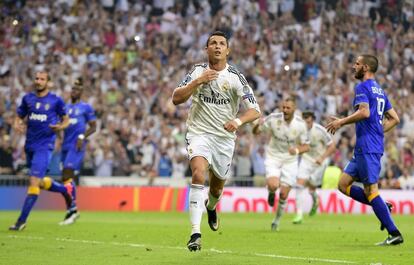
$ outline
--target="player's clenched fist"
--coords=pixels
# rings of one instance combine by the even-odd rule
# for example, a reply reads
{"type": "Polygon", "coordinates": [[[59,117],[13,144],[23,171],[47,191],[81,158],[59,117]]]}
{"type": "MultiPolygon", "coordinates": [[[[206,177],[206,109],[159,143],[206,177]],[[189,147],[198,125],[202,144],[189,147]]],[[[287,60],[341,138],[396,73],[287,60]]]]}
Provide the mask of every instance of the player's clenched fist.
{"type": "Polygon", "coordinates": [[[239,119],[237,119],[229,121],[224,124],[224,129],[229,132],[233,132],[237,130],[241,124],[240,124],[241,122],[236,121],[239,119]]]}

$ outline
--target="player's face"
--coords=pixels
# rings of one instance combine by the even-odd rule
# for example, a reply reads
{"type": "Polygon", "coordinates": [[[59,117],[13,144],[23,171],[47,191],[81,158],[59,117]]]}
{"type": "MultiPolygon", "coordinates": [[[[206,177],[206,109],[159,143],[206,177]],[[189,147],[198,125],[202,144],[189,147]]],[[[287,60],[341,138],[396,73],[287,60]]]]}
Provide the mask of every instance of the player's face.
{"type": "Polygon", "coordinates": [[[209,59],[209,61],[215,62],[220,61],[226,60],[227,57],[229,53],[229,48],[227,45],[226,37],[225,39],[223,36],[217,36],[215,35],[209,38],[208,45],[206,48],[209,59]]]}
{"type": "Polygon", "coordinates": [[[291,101],[284,101],[282,107],[282,111],[284,115],[284,119],[287,120],[291,120],[293,117],[295,110],[295,104],[291,101]]]}
{"type": "Polygon", "coordinates": [[[39,92],[44,91],[47,87],[48,77],[48,73],[38,72],[35,77],[35,88],[37,92],[39,92]]]}
{"type": "Polygon", "coordinates": [[[365,71],[366,65],[365,67],[362,61],[362,57],[358,57],[355,62],[352,68],[354,75],[355,78],[359,80],[362,80],[366,71],[366,69],[365,71]]]}
{"type": "Polygon", "coordinates": [[[313,117],[311,116],[307,116],[309,117],[304,118],[305,121],[308,129],[311,129],[313,125],[313,117]]]}
{"type": "Polygon", "coordinates": [[[76,100],[80,99],[82,92],[82,88],[78,86],[75,85],[72,89],[71,92],[71,96],[72,100],[76,100]]]}

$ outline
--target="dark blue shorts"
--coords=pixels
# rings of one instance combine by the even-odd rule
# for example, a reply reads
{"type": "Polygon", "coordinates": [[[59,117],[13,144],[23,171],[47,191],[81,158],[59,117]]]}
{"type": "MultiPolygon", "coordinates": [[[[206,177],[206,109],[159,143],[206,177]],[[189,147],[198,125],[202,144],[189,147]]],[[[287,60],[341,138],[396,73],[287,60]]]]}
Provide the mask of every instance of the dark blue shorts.
{"type": "Polygon", "coordinates": [[[380,159],[381,161],[382,154],[374,153],[368,153],[364,154],[354,154],[353,158],[349,162],[344,168],[344,172],[351,176],[356,181],[360,182],[364,184],[371,184],[378,183],[379,179],[379,176],[381,168],[381,164],[380,159]]]}
{"type": "Polygon", "coordinates": [[[35,176],[33,177],[43,178],[46,174],[50,160],[52,156],[52,150],[46,150],[40,150],[32,151],[26,150],[26,156],[27,166],[29,169],[29,176],[35,176]]]}
{"type": "Polygon", "coordinates": [[[62,157],[61,157],[64,170],[65,169],[71,169],[75,171],[80,171],[85,152],[85,149],[78,151],[74,148],[73,149],[63,150],[62,153],[62,157]]]}

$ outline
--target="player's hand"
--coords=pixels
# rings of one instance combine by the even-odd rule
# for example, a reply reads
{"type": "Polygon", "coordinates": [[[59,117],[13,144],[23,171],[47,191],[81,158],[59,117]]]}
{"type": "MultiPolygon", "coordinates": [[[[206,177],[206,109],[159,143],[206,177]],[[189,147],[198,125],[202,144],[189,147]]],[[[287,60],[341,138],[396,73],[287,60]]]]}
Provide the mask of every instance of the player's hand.
{"type": "Polygon", "coordinates": [[[298,150],[298,148],[296,147],[289,147],[288,151],[290,155],[295,155],[299,153],[298,150]]]}
{"type": "Polygon", "coordinates": [[[237,130],[239,127],[239,126],[235,120],[233,120],[226,122],[224,125],[224,129],[229,132],[233,132],[237,130]]]}
{"type": "Polygon", "coordinates": [[[318,157],[315,161],[316,164],[321,165],[322,165],[322,164],[324,160],[322,157],[318,157]]]}
{"type": "Polygon", "coordinates": [[[199,81],[202,83],[207,83],[218,78],[219,73],[217,71],[210,69],[208,69],[204,71],[199,78],[199,81]]]}
{"type": "Polygon", "coordinates": [[[14,126],[14,128],[18,133],[23,134],[25,130],[25,126],[26,127],[24,123],[22,122],[16,122],[14,126]]]}
{"type": "Polygon", "coordinates": [[[81,148],[82,150],[84,140],[78,138],[77,141],[76,145],[76,149],[77,151],[81,151],[81,148]]]}
{"type": "Polygon", "coordinates": [[[48,126],[56,133],[64,129],[62,128],[61,124],[57,123],[59,124],[52,124],[48,126]]]}
{"type": "Polygon", "coordinates": [[[335,134],[338,129],[341,128],[342,124],[341,123],[341,119],[333,116],[331,116],[331,122],[328,123],[325,127],[329,133],[334,134],[335,134]]]}

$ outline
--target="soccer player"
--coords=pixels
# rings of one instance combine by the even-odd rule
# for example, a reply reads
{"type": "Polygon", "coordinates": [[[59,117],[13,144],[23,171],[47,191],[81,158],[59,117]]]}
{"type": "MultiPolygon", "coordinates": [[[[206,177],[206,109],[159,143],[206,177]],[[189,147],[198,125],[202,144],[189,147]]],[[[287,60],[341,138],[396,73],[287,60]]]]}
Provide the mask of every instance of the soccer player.
{"type": "Polygon", "coordinates": [[[221,197],[224,184],[229,175],[236,137],[235,133],[238,128],[244,124],[255,120],[260,116],[260,111],[252,90],[243,75],[232,66],[227,63],[227,58],[230,52],[228,39],[223,32],[218,31],[211,34],[208,39],[205,48],[208,58],[208,63],[196,64],[188,74],[183,82],[173,91],[172,100],[175,105],[181,104],[191,98],[192,102],[187,121],[188,131],[186,137],[188,155],[192,172],[192,182],[189,195],[189,212],[192,229],[190,239],[187,244],[189,251],[196,251],[201,249],[201,236],[200,225],[205,204],[207,210],[209,227],[214,231],[219,230],[219,222],[216,211],[216,206],[221,197]],[[210,185],[208,199],[204,201],[204,191],[205,175],[209,171],[210,185]],[[241,100],[247,109],[241,116],[236,117],[241,100]]]}
{"type": "Polygon", "coordinates": [[[65,129],[62,147],[62,155],[61,159],[63,166],[62,177],[62,181],[67,189],[72,198],[72,204],[67,205],[67,212],[64,220],[59,224],[66,225],[74,223],[79,216],[76,204],[76,186],[74,182],[75,175],[79,173],[86,148],[87,138],[96,131],[96,119],[95,112],[91,105],[81,100],[83,89],[83,83],[81,77],[75,81],[71,91],[71,104],[66,105],[66,109],[70,119],[70,125],[65,129]]]}
{"type": "Polygon", "coordinates": [[[311,216],[316,215],[318,204],[318,197],[315,189],[322,184],[322,180],[323,174],[329,162],[329,157],[335,150],[335,145],[331,136],[323,126],[315,122],[315,115],[313,111],[306,110],[301,114],[306,124],[308,132],[310,150],[302,155],[299,165],[299,169],[296,190],[296,215],[293,221],[296,224],[300,224],[303,220],[303,206],[305,191],[305,187],[308,186],[310,194],[312,198],[312,207],[309,214],[311,216]]]}
{"type": "Polygon", "coordinates": [[[332,117],[332,121],[326,125],[327,131],[333,134],[340,128],[345,125],[355,123],[356,131],[356,141],[353,158],[346,166],[340,178],[338,186],[339,190],[346,195],[364,204],[371,205],[382,226],[386,228],[389,234],[385,241],[379,243],[376,245],[395,245],[403,243],[403,237],[393,221],[388,207],[379,194],[378,185],[379,175],[381,167],[380,159],[384,151],[384,132],[388,132],[399,123],[399,118],[388,99],[386,93],[375,80],[375,73],[378,67],[378,59],[372,55],[365,54],[365,55],[358,56],[352,68],[355,78],[361,81],[354,89],[355,93],[353,104],[355,111],[354,113],[344,118],[332,117]],[[352,184],[355,180],[363,183],[364,188],[352,184]]]}
{"type": "Polygon", "coordinates": [[[20,215],[17,221],[9,230],[21,231],[25,228],[27,218],[40,193],[40,188],[55,192],[61,193],[64,197],[67,204],[71,204],[72,200],[64,185],[45,176],[55,143],[56,133],[66,128],[69,124],[69,118],[66,114],[64,103],[62,99],[49,91],[48,85],[50,78],[47,72],[41,71],[36,73],[34,82],[35,92],[28,93],[23,98],[21,104],[17,110],[17,116],[14,122],[14,127],[17,132],[23,133],[25,128],[24,119],[27,118],[27,126],[25,148],[30,179],[27,195],[20,215]]]}
{"type": "Polygon", "coordinates": [[[271,225],[272,231],[279,231],[280,220],[286,206],[286,201],[291,188],[297,182],[298,166],[298,155],[308,151],[309,147],[308,133],[305,122],[298,116],[294,115],[296,108],[296,101],[292,98],[286,98],[282,104],[282,112],[276,113],[272,113],[253,127],[253,133],[258,134],[261,132],[270,132],[270,142],[266,148],[266,157],[265,161],[266,175],[266,182],[269,193],[268,196],[268,204],[273,208],[275,199],[275,192],[280,186],[279,199],[276,215],[271,225]]]}

